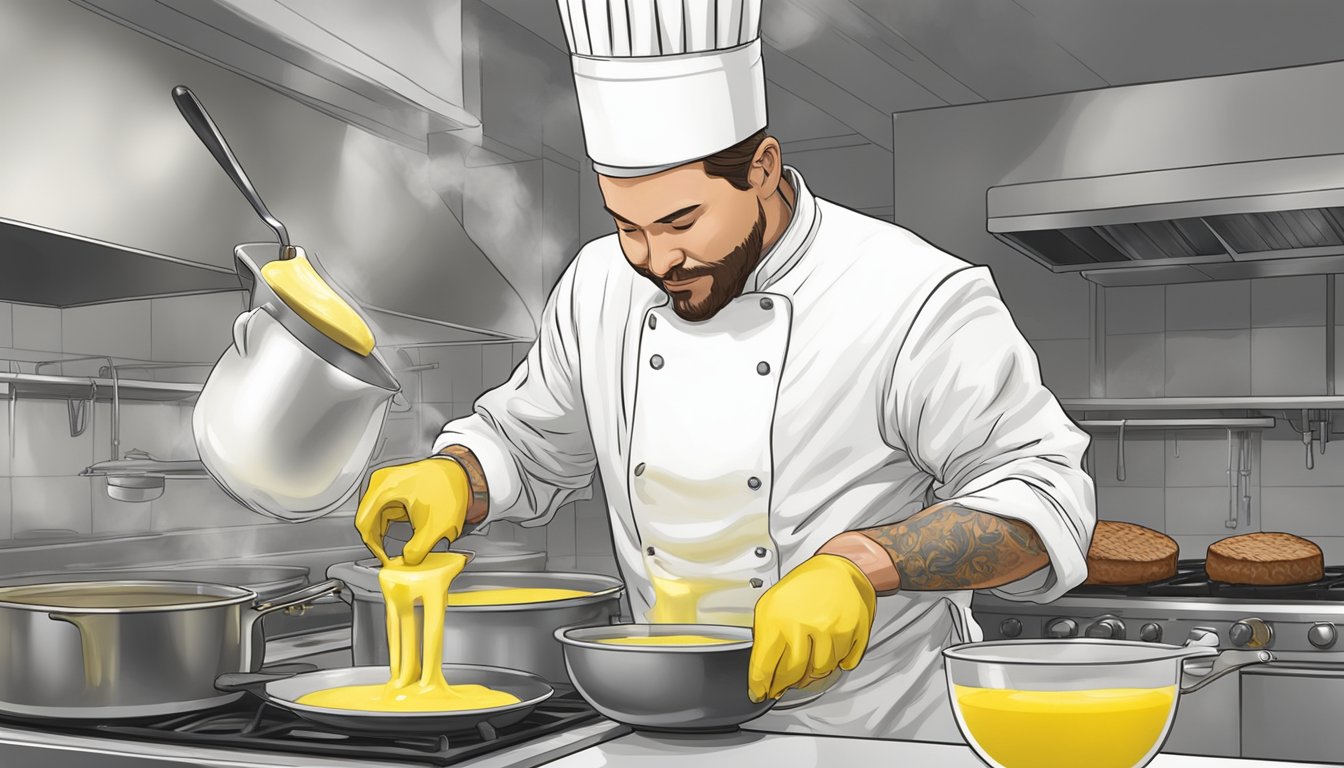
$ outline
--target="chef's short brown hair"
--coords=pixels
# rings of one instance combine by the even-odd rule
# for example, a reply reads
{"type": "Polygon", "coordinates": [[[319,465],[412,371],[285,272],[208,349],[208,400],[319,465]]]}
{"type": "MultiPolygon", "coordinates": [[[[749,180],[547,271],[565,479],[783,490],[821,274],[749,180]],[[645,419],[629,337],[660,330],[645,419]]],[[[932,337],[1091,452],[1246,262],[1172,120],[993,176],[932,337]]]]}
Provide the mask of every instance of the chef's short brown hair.
{"type": "Polygon", "coordinates": [[[739,190],[747,190],[751,188],[748,176],[752,161],[759,146],[768,136],[763,128],[737,144],[703,159],[705,173],[712,177],[723,178],[739,190]]]}

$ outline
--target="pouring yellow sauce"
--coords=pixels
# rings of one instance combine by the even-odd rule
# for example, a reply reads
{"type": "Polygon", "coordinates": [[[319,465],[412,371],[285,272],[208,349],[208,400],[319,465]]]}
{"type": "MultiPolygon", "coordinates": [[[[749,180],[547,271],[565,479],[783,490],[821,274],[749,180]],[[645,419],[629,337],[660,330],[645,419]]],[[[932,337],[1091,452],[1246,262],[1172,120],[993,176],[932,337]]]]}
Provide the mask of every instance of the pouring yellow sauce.
{"type": "Polygon", "coordinates": [[[597,639],[599,643],[618,645],[647,646],[689,646],[716,645],[740,642],[736,640],[700,635],[684,635],[646,636],[633,636],[597,639]]]}
{"type": "Polygon", "coordinates": [[[587,596],[594,593],[587,591],[559,588],[488,588],[458,592],[449,592],[447,606],[473,606],[525,604],[547,602],[587,596]]]}
{"type": "Polygon", "coordinates": [[[466,556],[454,553],[430,553],[419,566],[403,565],[400,557],[391,558],[389,564],[380,570],[379,581],[385,599],[391,680],[384,684],[340,687],[312,692],[297,699],[297,703],[333,709],[399,712],[442,712],[485,709],[517,703],[521,700],[509,693],[477,685],[449,685],[442,674],[443,619],[451,582],[466,565],[466,556]],[[414,606],[418,601],[422,607],[422,630],[418,631],[414,606]]]}
{"type": "Polygon", "coordinates": [[[1157,745],[1168,723],[1176,696],[1176,687],[1099,689],[1075,691],[1033,691],[981,688],[956,685],[954,689],[960,712],[971,737],[997,763],[1008,768],[1070,768],[1079,765],[1080,756],[1086,755],[1086,764],[1095,768],[1133,768],[1141,763],[1157,745]]]}

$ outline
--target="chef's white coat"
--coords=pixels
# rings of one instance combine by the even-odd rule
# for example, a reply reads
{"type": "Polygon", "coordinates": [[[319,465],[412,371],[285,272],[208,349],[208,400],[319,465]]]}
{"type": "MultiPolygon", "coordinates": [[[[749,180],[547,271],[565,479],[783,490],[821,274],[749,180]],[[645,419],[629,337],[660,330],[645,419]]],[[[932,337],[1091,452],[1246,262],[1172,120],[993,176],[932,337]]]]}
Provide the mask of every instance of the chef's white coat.
{"type": "MultiPolygon", "coordinates": [[[[788,309],[787,340],[770,372],[777,391],[762,467],[724,467],[768,491],[756,584],[760,593],[840,532],[898,522],[941,500],[1031,524],[1049,550],[1050,566],[993,592],[1010,599],[1047,603],[1082,582],[1095,517],[1093,484],[1080,465],[1089,440],[1041,383],[1037,359],[1001,300],[988,269],[951,257],[907,230],[812,196],[796,169],[785,168],[797,198],[790,225],[750,276],[739,304],[777,296],[788,309]]],[[[635,615],[643,620],[654,600],[651,547],[641,540],[631,446],[637,391],[652,373],[650,314],[672,319],[665,294],[629,267],[614,233],[586,244],[557,283],[541,318],[538,340],[508,382],[478,398],[473,414],[447,424],[433,447],[462,443],[478,456],[490,487],[490,519],[542,525],[566,502],[583,497],[597,471],[605,488],[616,553],[635,615]]],[[[950,708],[940,652],[945,646],[983,638],[970,612],[971,591],[901,591],[879,598],[868,652],[858,668],[842,674],[821,696],[790,709],[777,708],[748,726],[771,730],[960,742],[950,708]]],[[[759,399],[759,393],[717,392],[712,380],[687,389],[675,407],[693,427],[703,398],[759,399]]],[[[711,452],[731,439],[709,424],[688,450],[711,452]]],[[[688,352],[678,348],[656,367],[673,372],[688,352]]],[[[744,344],[744,363],[758,365],[744,344]]],[[[722,449],[731,462],[742,452],[722,449]]]]}

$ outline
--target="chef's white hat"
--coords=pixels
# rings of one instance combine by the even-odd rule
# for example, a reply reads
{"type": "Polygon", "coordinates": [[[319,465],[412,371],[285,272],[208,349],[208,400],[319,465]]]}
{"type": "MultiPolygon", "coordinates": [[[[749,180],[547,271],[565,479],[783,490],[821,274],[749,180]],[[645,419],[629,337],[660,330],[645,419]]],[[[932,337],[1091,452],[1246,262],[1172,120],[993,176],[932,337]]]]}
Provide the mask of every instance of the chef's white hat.
{"type": "Polygon", "coordinates": [[[767,118],[759,26],[761,0],[557,0],[572,58],[573,72],[588,154],[599,174],[623,177],[642,176],[706,157],[742,141],[765,127],[767,118]]]}

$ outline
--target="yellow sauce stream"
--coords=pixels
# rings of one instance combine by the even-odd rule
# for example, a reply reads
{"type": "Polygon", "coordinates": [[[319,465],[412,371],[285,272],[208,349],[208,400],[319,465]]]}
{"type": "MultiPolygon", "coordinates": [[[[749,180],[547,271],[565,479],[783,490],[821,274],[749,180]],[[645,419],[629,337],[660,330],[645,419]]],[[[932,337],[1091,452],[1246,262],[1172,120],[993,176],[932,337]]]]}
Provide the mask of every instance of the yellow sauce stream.
{"type": "Polygon", "coordinates": [[[362,356],[367,356],[372,352],[375,342],[372,332],[361,316],[325,282],[305,256],[298,256],[288,259],[272,261],[261,268],[263,278],[287,306],[324,335],[346,348],[362,356]]]}
{"type": "Polygon", "coordinates": [[[649,646],[682,646],[715,645],[739,642],[736,640],[699,635],[667,635],[665,636],[635,636],[597,639],[599,643],[618,645],[649,646]]]}
{"type": "Polygon", "coordinates": [[[300,697],[298,703],[327,708],[369,711],[416,712],[442,712],[484,709],[518,703],[517,696],[478,685],[449,685],[442,674],[443,621],[450,584],[466,564],[466,557],[455,553],[430,553],[420,565],[412,567],[403,564],[400,557],[394,557],[379,573],[380,586],[385,599],[391,680],[384,684],[342,687],[317,691],[300,697]],[[422,605],[422,631],[417,631],[415,602],[422,605]]]}
{"type": "Polygon", "coordinates": [[[1075,691],[1032,691],[980,688],[955,685],[955,696],[969,734],[994,761],[1006,768],[1074,768],[1086,755],[1085,763],[1093,768],[1134,768],[1157,747],[1175,702],[1176,687],[1103,689],[1075,691]]]}
{"type": "Polygon", "coordinates": [[[449,592],[447,604],[451,607],[456,606],[507,605],[547,602],[587,596],[593,592],[560,588],[488,588],[459,592],[449,592]]]}

